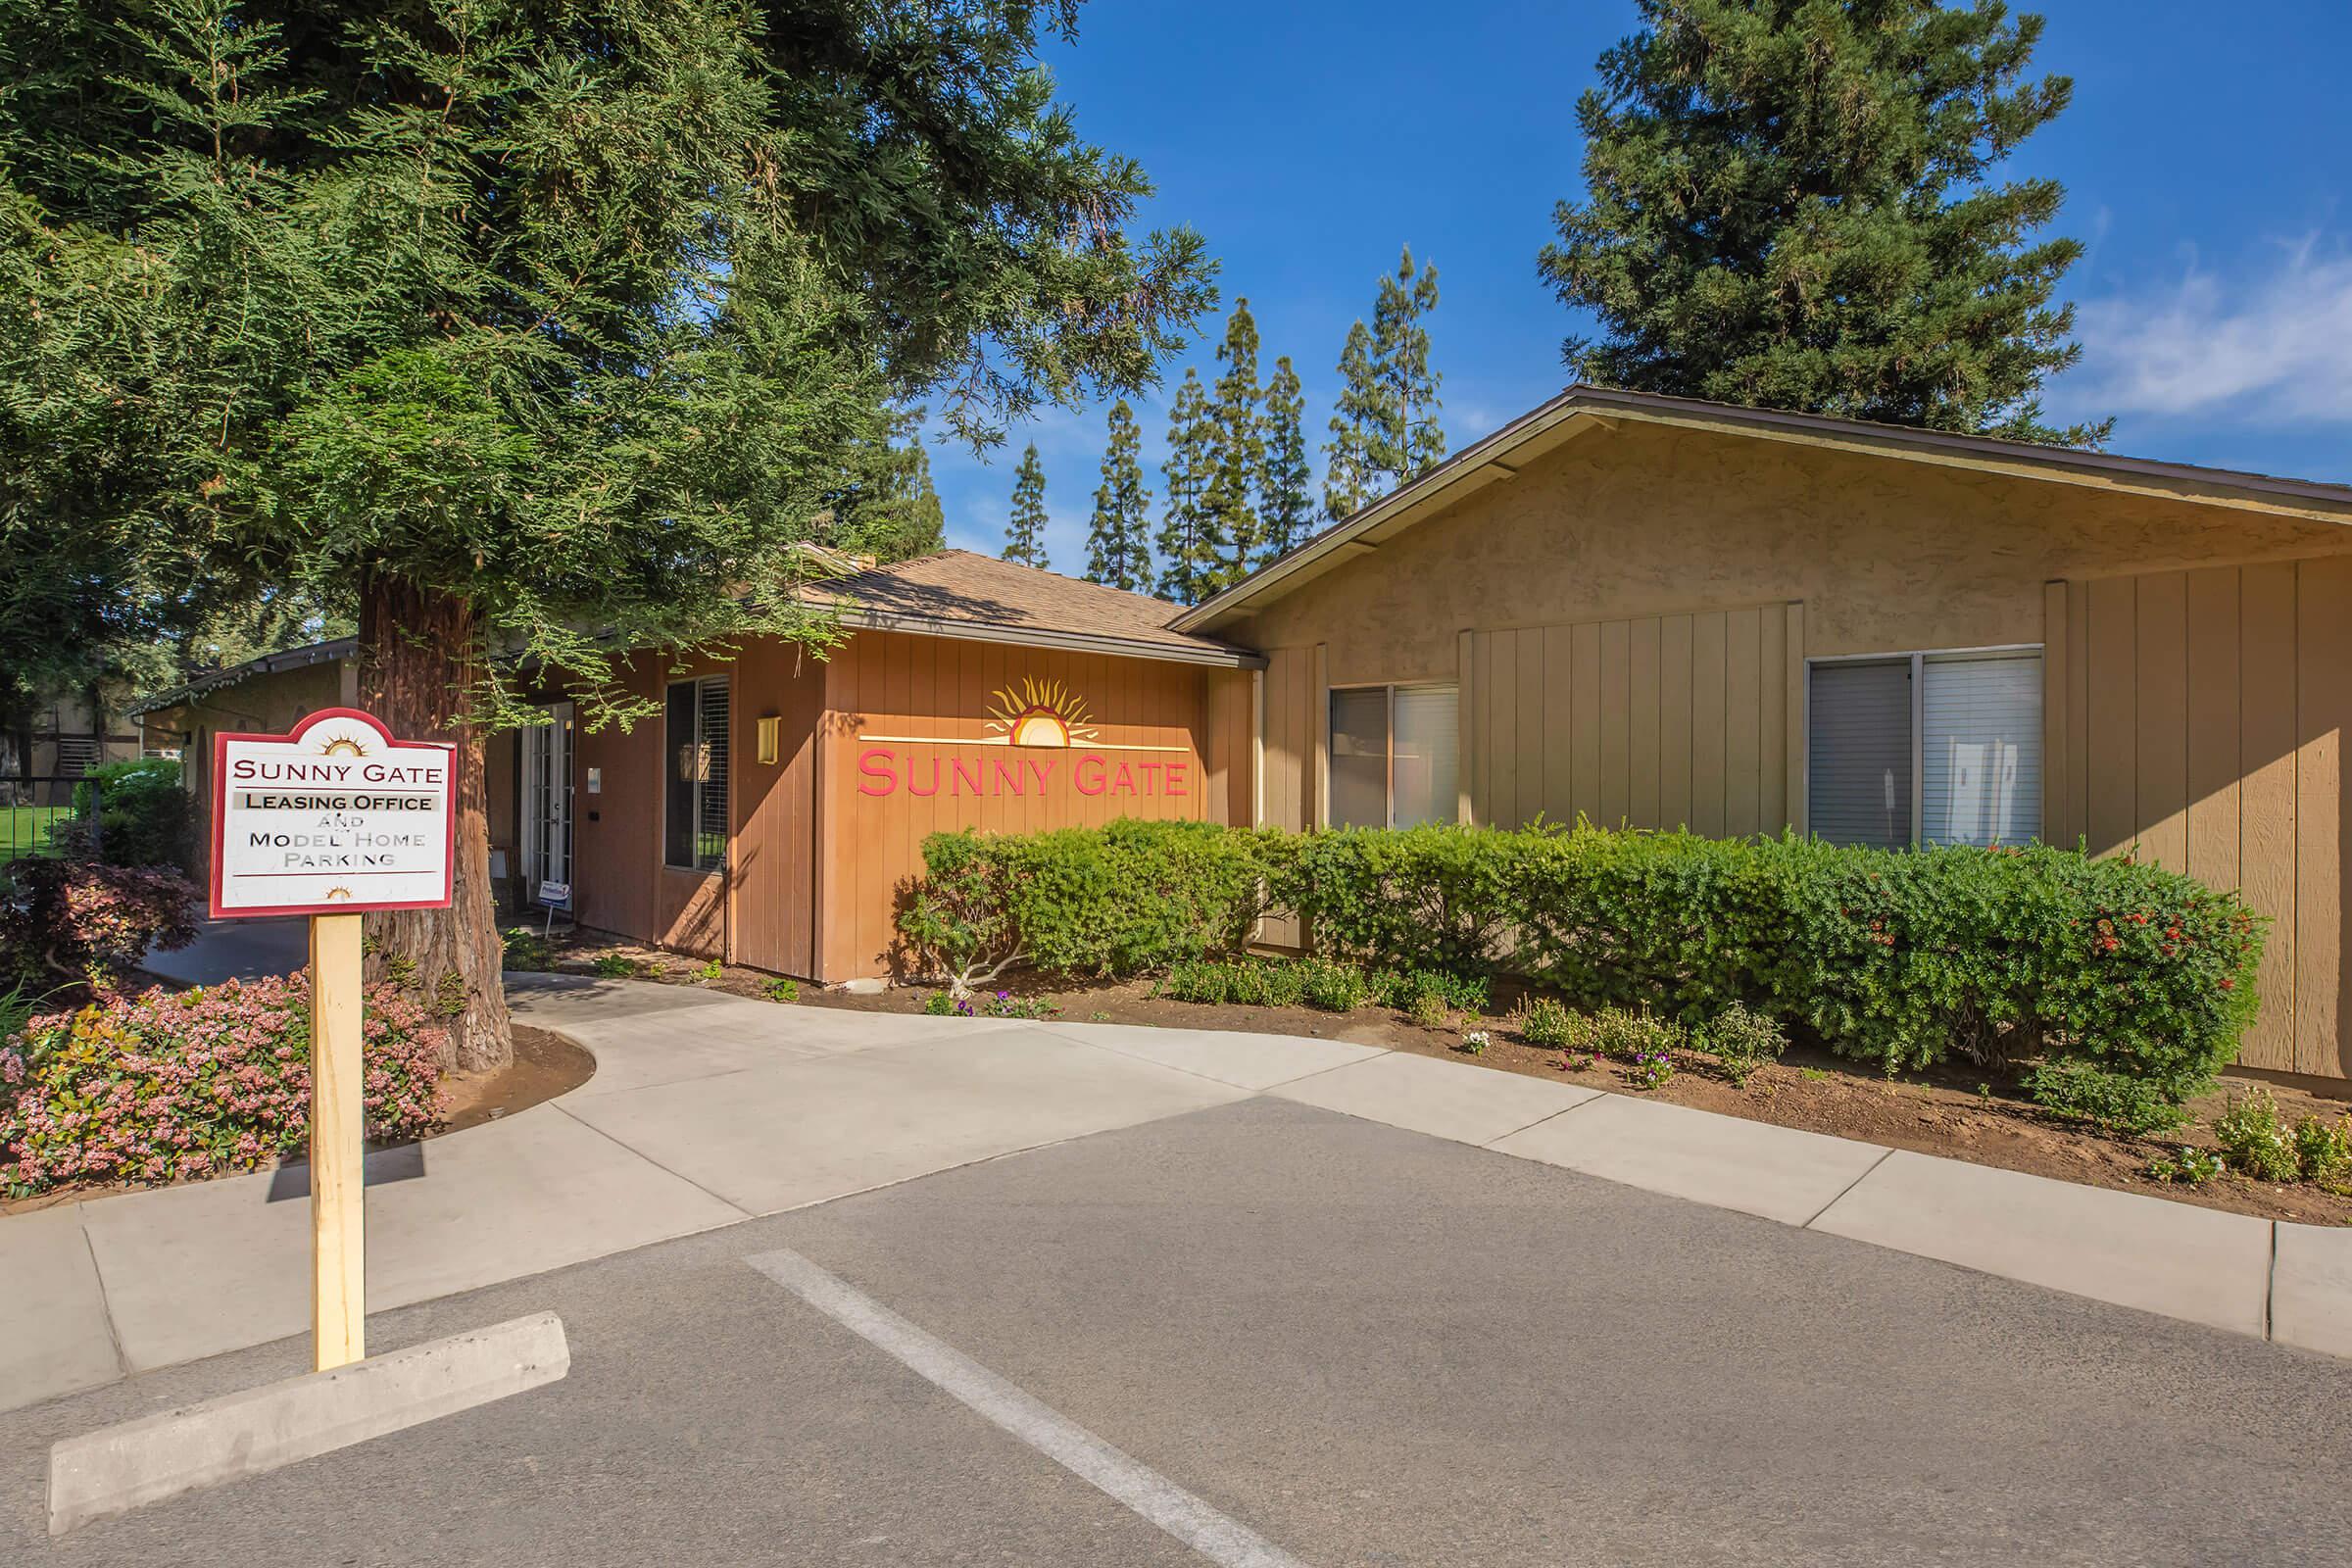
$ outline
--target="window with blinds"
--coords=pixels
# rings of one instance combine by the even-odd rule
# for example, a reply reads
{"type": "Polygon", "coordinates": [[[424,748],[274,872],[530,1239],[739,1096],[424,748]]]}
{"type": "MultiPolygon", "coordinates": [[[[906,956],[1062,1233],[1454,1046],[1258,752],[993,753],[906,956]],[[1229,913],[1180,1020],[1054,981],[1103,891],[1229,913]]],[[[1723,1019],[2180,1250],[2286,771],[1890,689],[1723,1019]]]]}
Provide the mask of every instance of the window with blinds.
{"type": "Polygon", "coordinates": [[[725,675],[670,683],[666,692],[665,742],[670,764],[664,799],[664,861],[672,867],[712,870],[724,866],[728,844],[729,693],[725,675]]]}
{"type": "Polygon", "coordinates": [[[1392,825],[1401,827],[1458,819],[1458,700],[1456,687],[1398,687],[1395,690],[1392,787],[1392,825]]]}
{"type": "Polygon", "coordinates": [[[1332,826],[1410,826],[1458,819],[1458,693],[1452,685],[1334,689],[1331,695],[1327,814],[1332,826]]]}
{"type": "Polygon", "coordinates": [[[1833,844],[1891,848],[1912,843],[1911,660],[1884,662],[1824,663],[1813,666],[1807,714],[1809,825],[1813,835],[1833,844]]]}
{"type": "Polygon", "coordinates": [[[1921,776],[1921,838],[1924,843],[1984,846],[2030,842],[2040,834],[2042,785],[2041,661],[2038,655],[1982,657],[1932,656],[1923,660],[1921,776]]]}
{"type": "Polygon", "coordinates": [[[1826,662],[1811,666],[1808,707],[1808,810],[1812,834],[1831,843],[1883,847],[2017,844],[2037,838],[2041,828],[2042,661],[2038,650],[1978,654],[1922,653],[1883,660],[1826,662]]]}

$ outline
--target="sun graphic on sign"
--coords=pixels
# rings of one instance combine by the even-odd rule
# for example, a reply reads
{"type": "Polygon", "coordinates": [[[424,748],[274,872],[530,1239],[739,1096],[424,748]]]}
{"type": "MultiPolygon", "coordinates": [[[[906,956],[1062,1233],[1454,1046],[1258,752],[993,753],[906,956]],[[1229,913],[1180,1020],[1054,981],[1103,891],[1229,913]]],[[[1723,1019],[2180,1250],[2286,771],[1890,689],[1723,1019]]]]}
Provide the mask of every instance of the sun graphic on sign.
{"type": "Polygon", "coordinates": [[[349,737],[339,737],[326,744],[323,748],[323,755],[331,757],[338,756],[347,756],[356,757],[366,755],[364,749],[357,740],[349,737]]]}
{"type": "Polygon", "coordinates": [[[994,694],[988,728],[1004,735],[1008,745],[1063,748],[1097,739],[1085,704],[1061,682],[1025,678],[1017,688],[1009,686],[994,694]]]}

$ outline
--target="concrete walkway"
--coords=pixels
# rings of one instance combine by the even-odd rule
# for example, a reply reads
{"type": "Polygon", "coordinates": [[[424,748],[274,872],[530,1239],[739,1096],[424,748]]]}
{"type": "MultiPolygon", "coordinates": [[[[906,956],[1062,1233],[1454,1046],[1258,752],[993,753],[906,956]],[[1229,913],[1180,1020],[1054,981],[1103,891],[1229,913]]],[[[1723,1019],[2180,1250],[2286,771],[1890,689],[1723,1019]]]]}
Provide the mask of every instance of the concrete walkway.
{"type": "MultiPolygon", "coordinates": [[[[1313,1039],[1112,1025],[947,1019],[765,1004],[675,986],[520,975],[510,982],[517,1017],[572,1036],[598,1056],[598,1074],[574,1092],[506,1119],[370,1157],[368,1306],[377,1312],[1046,1145],[1265,1095],[2212,1327],[2352,1357],[2352,1232],[2278,1223],[1909,1153],[1425,1056],[1313,1039]]],[[[299,1169],[74,1202],[0,1222],[0,1409],[306,1331],[308,1208],[299,1169]]]]}

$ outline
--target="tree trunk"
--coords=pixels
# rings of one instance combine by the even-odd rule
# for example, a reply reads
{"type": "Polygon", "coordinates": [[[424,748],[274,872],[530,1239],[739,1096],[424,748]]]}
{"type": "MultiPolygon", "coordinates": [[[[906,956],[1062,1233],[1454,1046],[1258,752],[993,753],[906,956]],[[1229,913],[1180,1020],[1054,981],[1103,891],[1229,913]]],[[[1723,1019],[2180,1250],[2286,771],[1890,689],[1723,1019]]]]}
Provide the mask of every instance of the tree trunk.
{"type": "Polygon", "coordinates": [[[388,979],[413,990],[448,1035],[444,1063],[468,1072],[502,1067],[513,1059],[512,1032],[501,981],[503,949],[496,923],[490,880],[482,731],[465,718],[480,650],[475,612],[469,601],[388,576],[371,576],[363,588],[359,631],[361,703],[399,738],[452,742],[457,746],[454,902],[450,909],[380,911],[368,915],[369,980],[388,979]]]}

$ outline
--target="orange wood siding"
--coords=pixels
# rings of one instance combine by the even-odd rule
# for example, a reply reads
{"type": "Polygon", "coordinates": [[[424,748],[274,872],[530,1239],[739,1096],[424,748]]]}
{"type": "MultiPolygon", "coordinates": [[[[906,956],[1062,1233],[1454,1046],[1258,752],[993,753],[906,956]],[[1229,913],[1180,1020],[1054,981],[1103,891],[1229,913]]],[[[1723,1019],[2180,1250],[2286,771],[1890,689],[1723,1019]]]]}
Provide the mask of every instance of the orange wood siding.
{"type": "Polygon", "coordinates": [[[884,973],[890,968],[900,901],[921,869],[921,843],[931,832],[965,827],[1007,834],[1102,824],[1123,816],[1218,820],[1246,794],[1247,750],[1232,763],[1212,736],[1225,724],[1246,741],[1247,674],[1149,661],[868,631],[856,633],[825,665],[826,698],[814,736],[820,926],[816,937],[819,977],[829,981],[884,973]],[[997,693],[1032,682],[1059,684],[1082,703],[1094,736],[1068,748],[1003,746],[989,724],[997,693]],[[1212,682],[1239,689],[1211,703],[1212,682]]]}
{"type": "Polygon", "coordinates": [[[825,688],[824,665],[787,641],[765,640],[746,645],[733,666],[729,740],[733,755],[730,811],[736,836],[731,866],[731,958],[750,965],[807,978],[816,975],[817,721],[825,688]],[[759,761],[759,723],[767,716],[777,719],[776,761],[759,761]]]}
{"type": "Polygon", "coordinates": [[[1714,835],[1779,832],[1802,808],[1802,607],[1777,605],[1474,632],[1468,639],[1472,676],[1462,702],[1473,821],[1517,827],[1535,819],[1677,828],[1714,835]]]}
{"type": "Polygon", "coordinates": [[[2341,738],[2352,717],[2352,558],[2335,558],[2071,581],[2045,595],[2045,731],[2057,740],[2045,788],[2045,837],[2107,855],[2135,847],[2144,858],[2240,895],[2271,921],[2259,981],[2263,1008],[2239,1059],[2252,1066],[2319,1075],[2352,1077],[2352,1037],[2340,1005],[2348,951],[2341,894],[2347,865],[2341,738]]]}

